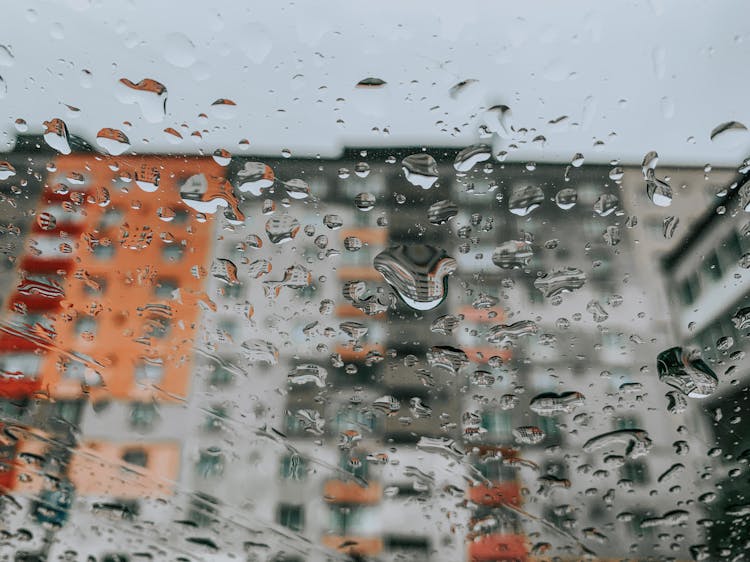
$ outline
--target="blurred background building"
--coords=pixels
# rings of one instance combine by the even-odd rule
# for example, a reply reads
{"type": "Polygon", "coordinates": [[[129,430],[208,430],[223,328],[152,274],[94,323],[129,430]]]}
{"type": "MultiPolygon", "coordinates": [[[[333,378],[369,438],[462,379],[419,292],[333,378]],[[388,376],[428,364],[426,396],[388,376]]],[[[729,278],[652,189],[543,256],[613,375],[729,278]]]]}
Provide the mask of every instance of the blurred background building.
{"type": "Polygon", "coordinates": [[[656,169],[675,191],[672,206],[660,207],[648,200],[643,169],[633,167],[502,163],[489,158],[491,149],[477,146],[470,154],[436,147],[351,150],[334,159],[308,158],[140,156],[107,157],[81,149],[66,157],[44,152],[43,140],[24,139],[6,159],[16,172],[2,180],[3,310],[0,356],[4,439],[3,512],[15,551],[52,560],[226,559],[267,560],[578,560],[588,552],[599,559],[687,559],[703,552],[725,557],[721,519],[709,528],[712,505],[740,505],[737,466],[748,455],[739,428],[745,406],[741,372],[743,320],[731,317],[743,306],[744,202],[731,170],[656,169]],[[401,245],[442,250],[455,261],[446,296],[420,312],[398,299],[373,264],[380,253],[401,245]],[[698,345],[723,382],[714,398],[671,408],[656,369],[657,353],[676,345],[698,345]],[[403,159],[427,153],[435,158],[431,189],[421,189],[404,176],[403,159]],[[631,446],[638,429],[647,432],[651,448],[642,456],[631,446]],[[628,438],[594,442],[593,438],[613,432],[628,438]],[[198,185],[199,198],[185,195],[198,185]]]}

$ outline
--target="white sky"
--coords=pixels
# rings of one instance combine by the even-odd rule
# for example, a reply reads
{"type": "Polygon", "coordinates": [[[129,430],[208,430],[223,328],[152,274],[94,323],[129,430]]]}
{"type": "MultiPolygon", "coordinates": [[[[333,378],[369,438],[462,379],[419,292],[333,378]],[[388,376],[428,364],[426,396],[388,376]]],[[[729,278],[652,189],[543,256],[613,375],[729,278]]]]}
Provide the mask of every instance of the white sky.
{"type": "Polygon", "coordinates": [[[545,135],[544,147],[528,142],[511,155],[513,160],[568,161],[575,152],[584,153],[587,162],[619,160],[639,163],[646,151],[657,150],[661,164],[736,165],[750,154],[750,133],[715,143],[708,138],[713,127],[733,119],[749,126],[750,1],[711,2],[687,0],[540,2],[490,2],[392,1],[268,2],[248,9],[245,2],[72,1],[64,2],[13,2],[4,6],[1,42],[14,55],[11,61],[0,52],[0,101],[5,149],[13,142],[16,118],[26,119],[30,132],[40,132],[42,121],[61,116],[71,131],[93,142],[100,127],[122,128],[123,120],[134,125],[125,131],[137,152],[211,152],[219,146],[239,153],[238,140],[248,137],[253,153],[278,155],[284,147],[296,154],[334,155],[344,146],[408,145],[467,145],[477,142],[482,109],[499,103],[512,107],[515,128],[537,129],[518,140],[545,135]],[[147,123],[138,107],[117,100],[117,81],[124,77],[136,82],[151,77],[168,88],[167,114],[161,123],[147,123]],[[226,121],[210,115],[210,104],[218,98],[229,98],[238,104],[234,118],[226,121]],[[382,78],[388,85],[376,91],[355,90],[355,83],[368,76],[382,78]],[[479,80],[455,100],[449,96],[450,87],[465,79],[479,80]],[[176,147],[166,140],[165,126],[180,130],[186,139],[176,147]],[[568,127],[554,127],[547,122],[567,114],[568,127]],[[199,144],[189,137],[195,129],[209,129],[199,144]],[[81,109],[75,116],[64,103],[81,109]],[[93,73],[87,85],[83,69],[93,73]],[[594,149],[595,140],[605,141],[602,148],[594,149]]]}

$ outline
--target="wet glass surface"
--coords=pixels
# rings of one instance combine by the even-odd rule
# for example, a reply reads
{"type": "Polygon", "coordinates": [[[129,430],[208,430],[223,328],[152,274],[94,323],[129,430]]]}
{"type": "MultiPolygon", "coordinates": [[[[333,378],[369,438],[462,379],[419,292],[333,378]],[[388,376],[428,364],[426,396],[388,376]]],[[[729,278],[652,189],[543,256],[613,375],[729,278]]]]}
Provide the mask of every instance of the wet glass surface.
{"type": "Polygon", "coordinates": [[[750,116],[744,65],[750,56],[749,6],[737,1],[719,5],[661,0],[623,4],[540,5],[427,2],[356,5],[339,2],[253,6],[69,0],[7,6],[0,48],[0,419],[0,560],[90,562],[235,560],[252,562],[347,561],[743,561],[750,551],[748,348],[750,322],[750,116]]]}

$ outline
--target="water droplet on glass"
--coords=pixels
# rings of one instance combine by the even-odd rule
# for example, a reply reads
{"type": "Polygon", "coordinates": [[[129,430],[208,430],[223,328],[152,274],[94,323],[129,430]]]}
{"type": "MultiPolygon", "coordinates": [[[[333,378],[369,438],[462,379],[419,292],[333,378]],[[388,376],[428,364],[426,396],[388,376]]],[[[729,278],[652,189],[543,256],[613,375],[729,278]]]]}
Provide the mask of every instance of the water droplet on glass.
{"type": "Polygon", "coordinates": [[[493,251],[492,258],[493,264],[503,269],[521,269],[527,267],[533,256],[533,247],[527,242],[514,240],[510,240],[501,244],[493,251]]]}
{"type": "Polygon", "coordinates": [[[374,267],[395,290],[406,304],[415,310],[431,310],[440,305],[448,294],[448,277],[457,269],[457,262],[443,250],[430,245],[414,244],[394,246],[378,254],[374,260],[374,267]]]}
{"type": "Polygon", "coordinates": [[[327,379],[327,370],[320,366],[313,364],[302,364],[293,368],[288,375],[288,381],[293,384],[301,385],[303,384],[312,383],[321,388],[325,387],[327,379]]]}
{"type": "Polygon", "coordinates": [[[288,196],[293,199],[300,200],[308,198],[311,192],[309,184],[305,181],[301,179],[295,178],[284,182],[284,188],[288,196]]]}
{"type": "Polygon", "coordinates": [[[577,408],[584,405],[585,401],[584,395],[579,392],[570,391],[559,394],[553,393],[543,393],[538,395],[531,400],[529,407],[532,411],[542,416],[554,416],[560,414],[568,414],[577,408]]]}
{"type": "Polygon", "coordinates": [[[674,347],[660,353],[657,358],[657,366],[659,379],[689,397],[694,398],[705,398],[711,395],[716,389],[718,385],[718,379],[715,374],[702,358],[695,352],[686,351],[681,347],[674,347]]]}
{"type": "Polygon", "coordinates": [[[601,449],[616,450],[623,450],[625,457],[634,458],[645,456],[650,450],[652,446],[652,441],[649,437],[646,431],[639,429],[623,429],[601,434],[586,441],[582,447],[584,452],[590,453],[601,449]]]}
{"type": "Polygon", "coordinates": [[[376,201],[375,195],[365,192],[356,194],[354,201],[355,205],[358,209],[362,211],[367,212],[373,209],[375,205],[376,201]]]}
{"type": "Polygon", "coordinates": [[[120,86],[117,93],[119,99],[122,103],[129,104],[137,103],[140,108],[143,115],[147,122],[152,123],[156,123],[161,122],[166,114],[167,90],[165,86],[155,80],[147,78],[135,83],[126,78],[122,78],[119,82],[120,86]]]}
{"type": "Polygon", "coordinates": [[[454,162],[454,168],[460,172],[469,172],[477,163],[489,160],[492,154],[492,150],[490,146],[485,144],[479,144],[470,146],[460,151],[457,155],[454,162]]]}
{"type": "Polygon", "coordinates": [[[14,167],[10,163],[6,161],[0,161],[0,181],[6,180],[16,175],[16,171],[14,167]]]}
{"type": "Polygon", "coordinates": [[[646,188],[649,199],[656,205],[662,207],[666,207],[671,205],[673,196],[673,192],[671,186],[665,181],[656,177],[653,171],[649,169],[646,181],[646,188]]]}
{"type": "Polygon", "coordinates": [[[535,280],[534,285],[547,298],[555,297],[563,293],[570,292],[580,288],[585,284],[586,276],[582,270],[572,267],[564,267],[566,268],[551,271],[542,275],[535,280]]]}
{"type": "Polygon", "coordinates": [[[67,126],[60,118],[55,118],[51,120],[43,123],[45,127],[44,136],[45,142],[52,148],[63,154],[70,154],[71,150],[69,142],[69,135],[67,126]]]}
{"type": "Polygon", "coordinates": [[[295,238],[300,229],[300,222],[294,217],[286,214],[276,217],[272,217],[266,222],[265,229],[269,239],[274,244],[282,244],[295,238]]]}
{"type": "Polygon", "coordinates": [[[571,160],[571,165],[576,168],[580,167],[582,166],[584,162],[584,158],[583,154],[579,153],[575,153],[571,160]]]}
{"type": "Polygon", "coordinates": [[[340,229],[343,225],[343,219],[339,215],[333,214],[326,214],[323,219],[323,224],[328,228],[332,230],[336,230],[340,229]]]}
{"type": "Polygon", "coordinates": [[[458,325],[460,323],[460,319],[456,316],[450,315],[444,315],[437,318],[431,323],[430,328],[432,332],[447,336],[451,335],[453,331],[458,325]]]}
{"type": "Polygon", "coordinates": [[[577,201],[578,194],[576,190],[572,188],[566,188],[557,192],[555,196],[555,201],[559,208],[563,210],[567,210],[570,209],[576,205],[577,201]]]}
{"type": "Polygon", "coordinates": [[[434,203],[429,207],[427,213],[429,222],[436,225],[440,225],[444,224],[453,218],[458,214],[458,205],[448,200],[442,200],[434,203]]]}
{"type": "Polygon", "coordinates": [[[131,147],[130,142],[127,136],[120,130],[112,128],[101,128],[97,134],[96,142],[101,147],[109,154],[115,156],[121,155],[131,147]]]}
{"type": "Polygon", "coordinates": [[[402,169],[407,180],[413,185],[426,190],[431,188],[438,179],[439,175],[438,170],[437,163],[431,155],[424,153],[419,153],[407,156],[402,161],[402,169]]]}
{"type": "Polygon", "coordinates": [[[221,166],[228,166],[231,161],[232,155],[227,149],[219,148],[214,151],[212,156],[214,161],[221,166]]]}
{"type": "Polygon", "coordinates": [[[599,216],[607,216],[616,211],[619,205],[619,200],[614,194],[601,194],[594,203],[593,209],[599,216]]]}
{"type": "Polygon", "coordinates": [[[255,196],[261,196],[263,190],[272,187],[275,181],[275,176],[273,170],[266,164],[259,162],[245,162],[243,168],[237,172],[237,188],[242,192],[248,192],[255,196]]]}
{"type": "Polygon", "coordinates": [[[720,143],[728,148],[736,146],[744,142],[748,136],[748,131],[745,125],[736,121],[728,121],[717,126],[710,132],[710,141],[720,143]]]}
{"type": "Polygon", "coordinates": [[[544,195],[543,191],[539,186],[513,186],[508,202],[510,212],[519,216],[526,216],[540,206],[544,200],[544,195]]]}
{"type": "Polygon", "coordinates": [[[221,120],[230,120],[235,118],[237,113],[237,104],[229,99],[221,98],[216,100],[211,104],[210,113],[215,117],[221,120]]]}
{"type": "Polygon", "coordinates": [[[546,433],[540,428],[536,426],[520,426],[512,430],[513,437],[517,443],[530,445],[534,445],[542,442],[546,438],[546,433]]]}
{"type": "Polygon", "coordinates": [[[365,89],[379,89],[384,87],[388,83],[383,80],[379,78],[373,77],[368,77],[361,80],[356,84],[356,88],[365,89]]]}
{"type": "Polygon", "coordinates": [[[662,232],[664,239],[671,239],[673,236],[679,224],[679,217],[675,216],[668,216],[663,219],[662,232]]]}

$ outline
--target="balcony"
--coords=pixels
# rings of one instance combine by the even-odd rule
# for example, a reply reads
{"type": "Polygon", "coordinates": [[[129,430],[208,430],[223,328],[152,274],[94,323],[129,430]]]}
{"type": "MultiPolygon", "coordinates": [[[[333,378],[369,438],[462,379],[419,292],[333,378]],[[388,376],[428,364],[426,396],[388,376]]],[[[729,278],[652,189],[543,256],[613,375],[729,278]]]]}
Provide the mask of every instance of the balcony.
{"type": "Polygon", "coordinates": [[[348,555],[371,556],[375,556],[381,553],[383,549],[383,540],[379,537],[366,537],[348,536],[326,535],[322,537],[322,544],[326,547],[348,555]]]}
{"type": "Polygon", "coordinates": [[[467,492],[468,499],[474,503],[479,505],[492,507],[504,505],[512,505],[517,506],[521,504],[520,487],[517,482],[511,481],[509,482],[500,482],[490,485],[483,484],[469,488],[467,492]]]}
{"type": "Polygon", "coordinates": [[[364,363],[369,353],[373,352],[382,356],[384,354],[385,350],[383,346],[378,344],[363,344],[360,349],[355,350],[350,346],[346,346],[340,345],[336,347],[336,353],[340,354],[343,361],[357,363],[364,363]]]}
{"type": "Polygon", "coordinates": [[[475,539],[469,544],[468,553],[468,559],[470,562],[493,561],[527,561],[528,549],[524,535],[510,534],[491,534],[489,535],[484,535],[475,539]]]}
{"type": "Polygon", "coordinates": [[[382,487],[380,483],[374,482],[369,482],[367,487],[363,486],[353,481],[344,481],[336,479],[329,480],[324,484],[323,495],[324,500],[329,503],[342,504],[353,504],[370,505],[378,503],[382,497],[382,487]]]}

